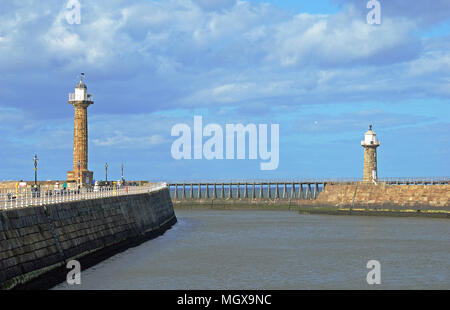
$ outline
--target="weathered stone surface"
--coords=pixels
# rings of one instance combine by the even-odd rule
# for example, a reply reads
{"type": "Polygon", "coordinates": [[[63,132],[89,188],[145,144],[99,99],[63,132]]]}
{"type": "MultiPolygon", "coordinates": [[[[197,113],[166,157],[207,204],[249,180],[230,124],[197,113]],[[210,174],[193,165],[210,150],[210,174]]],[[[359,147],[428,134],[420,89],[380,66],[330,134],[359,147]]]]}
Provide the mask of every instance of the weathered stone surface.
{"type": "Polygon", "coordinates": [[[138,238],[151,229],[159,227],[163,223],[174,217],[173,208],[168,189],[164,189],[156,193],[106,198],[87,201],[56,204],[47,206],[5,211],[0,213],[2,225],[0,229],[0,288],[10,284],[12,279],[21,276],[25,273],[56,264],[72,257],[87,253],[88,251],[97,250],[124,240],[138,238]]]}
{"type": "Polygon", "coordinates": [[[373,184],[368,184],[360,183],[349,185],[330,185],[326,186],[325,190],[319,194],[315,204],[341,206],[381,206],[414,207],[450,207],[450,185],[388,185],[381,183],[377,185],[373,184]]]}
{"type": "Polygon", "coordinates": [[[93,172],[88,170],[88,132],[87,109],[92,102],[86,101],[72,101],[71,104],[75,107],[74,118],[74,131],[73,154],[73,170],[68,172],[68,181],[74,181],[78,183],[91,184],[93,179],[93,172]]]}

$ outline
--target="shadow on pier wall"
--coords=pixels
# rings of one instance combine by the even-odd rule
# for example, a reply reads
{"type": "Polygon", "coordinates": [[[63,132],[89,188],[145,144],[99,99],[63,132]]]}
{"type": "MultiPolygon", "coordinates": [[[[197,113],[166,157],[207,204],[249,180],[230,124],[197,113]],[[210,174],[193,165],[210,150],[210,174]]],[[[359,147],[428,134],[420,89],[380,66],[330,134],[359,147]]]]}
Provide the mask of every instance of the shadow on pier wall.
{"type": "Polygon", "coordinates": [[[33,207],[4,211],[0,212],[0,289],[48,289],[59,283],[65,281],[68,270],[65,266],[69,260],[76,259],[81,263],[82,269],[88,268],[104,259],[133,246],[160,235],[176,223],[176,218],[168,189],[149,193],[64,203],[47,206],[33,207]]]}

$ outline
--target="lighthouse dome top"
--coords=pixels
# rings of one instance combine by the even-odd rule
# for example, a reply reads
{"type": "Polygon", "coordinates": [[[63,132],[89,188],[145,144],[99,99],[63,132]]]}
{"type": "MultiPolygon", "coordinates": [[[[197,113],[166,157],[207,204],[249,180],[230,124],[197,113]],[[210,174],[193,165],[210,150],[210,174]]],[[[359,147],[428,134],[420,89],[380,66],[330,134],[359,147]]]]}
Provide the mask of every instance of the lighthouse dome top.
{"type": "Polygon", "coordinates": [[[365,134],[366,135],[376,135],[376,134],[372,129],[372,124],[371,126],[370,124],[369,129],[365,134]]]}
{"type": "Polygon", "coordinates": [[[372,130],[371,129],[369,130],[364,134],[367,135],[372,135],[376,136],[376,133],[372,130]]]}
{"type": "Polygon", "coordinates": [[[76,84],[74,93],[70,93],[69,96],[69,103],[72,104],[75,102],[79,102],[81,101],[86,103],[87,101],[89,104],[93,104],[93,95],[87,93],[87,87],[85,83],[83,82],[84,74],[83,72],[80,77],[80,81],[76,84]]]}
{"type": "Polygon", "coordinates": [[[372,125],[370,125],[369,129],[365,134],[364,140],[361,144],[364,146],[379,146],[380,144],[380,143],[376,138],[376,134],[372,129],[372,125]]]}
{"type": "Polygon", "coordinates": [[[87,89],[87,87],[85,83],[81,80],[80,81],[75,87],[75,88],[82,89],[87,89]]]}

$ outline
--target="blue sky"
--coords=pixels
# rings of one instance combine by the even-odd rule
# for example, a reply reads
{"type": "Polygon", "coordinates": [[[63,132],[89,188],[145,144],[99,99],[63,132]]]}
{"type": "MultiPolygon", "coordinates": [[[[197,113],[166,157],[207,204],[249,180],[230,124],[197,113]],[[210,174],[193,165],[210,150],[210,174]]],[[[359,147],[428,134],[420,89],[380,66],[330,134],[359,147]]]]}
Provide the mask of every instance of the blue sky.
{"type": "Polygon", "coordinates": [[[69,24],[66,19],[66,1],[57,0],[37,1],[12,0],[0,2],[0,169],[0,180],[33,179],[33,155],[40,157],[39,176],[43,179],[64,179],[72,161],[73,109],[67,102],[68,93],[72,92],[80,72],[85,72],[89,92],[94,94],[95,104],[89,108],[89,168],[94,171],[96,179],[104,179],[104,164],[108,161],[110,178],[120,178],[120,164],[125,163],[125,177],[131,179],[168,180],[266,178],[315,178],[362,177],[363,150],[359,144],[370,123],[381,141],[379,152],[379,177],[449,176],[450,172],[449,158],[450,100],[450,2],[446,0],[424,1],[381,0],[381,25],[367,25],[366,0],[283,1],[187,0],[117,0],[105,1],[81,0],[81,24],[69,24]],[[192,124],[194,115],[202,115],[204,123],[280,124],[280,165],[275,171],[261,171],[256,160],[173,160],[170,151],[175,138],[170,135],[172,126],[178,123],[192,124]]]}

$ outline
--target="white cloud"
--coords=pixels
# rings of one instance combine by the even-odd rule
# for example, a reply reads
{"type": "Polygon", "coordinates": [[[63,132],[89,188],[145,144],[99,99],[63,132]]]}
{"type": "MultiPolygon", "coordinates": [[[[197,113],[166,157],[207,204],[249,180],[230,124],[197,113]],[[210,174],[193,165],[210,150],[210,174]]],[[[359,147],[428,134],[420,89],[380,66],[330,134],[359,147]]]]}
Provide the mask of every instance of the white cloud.
{"type": "Polygon", "coordinates": [[[98,146],[104,147],[108,147],[125,148],[130,149],[130,145],[133,148],[146,148],[164,143],[166,141],[161,135],[139,136],[132,137],[126,136],[120,131],[115,131],[112,136],[108,136],[103,139],[93,139],[93,143],[98,146]]]}
{"type": "Polygon", "coordinates": [[[449,57],[445,46],[429,46],[414,35],[417,25],[414,19],[392,15],[383,17],[382,26],[367,25],[361,14],[351,7],[330,15],[300,13],[294,14],[263,3],[240,1],[200,1],[174,0],[141,2],[116,0],[106,3],[99,2],[85,2],[82,7],[82,24],[70,26],[65,20],[65,7],[58,2],[42,5],[36,2],[16,8],[15,14],[5,14],[0,30],[0,65],[8,72],[26,72],[27,76],[75,74],[82,71],[93,74],[104,92],[100,93],[110,106],[117,108],[132,97],[133,105],[143,109],[165,110],[215,104],[230,106],[259,101],[282,101],[283,105],[323,102],[329,100],[347,102],[369,97],[374,94],[395,99],[399,94],[415,96],[423,93],[444,97],[448,96],[446,79],[449,57]],[[427,82],[418,81],[428,75],[427,82]]]}

